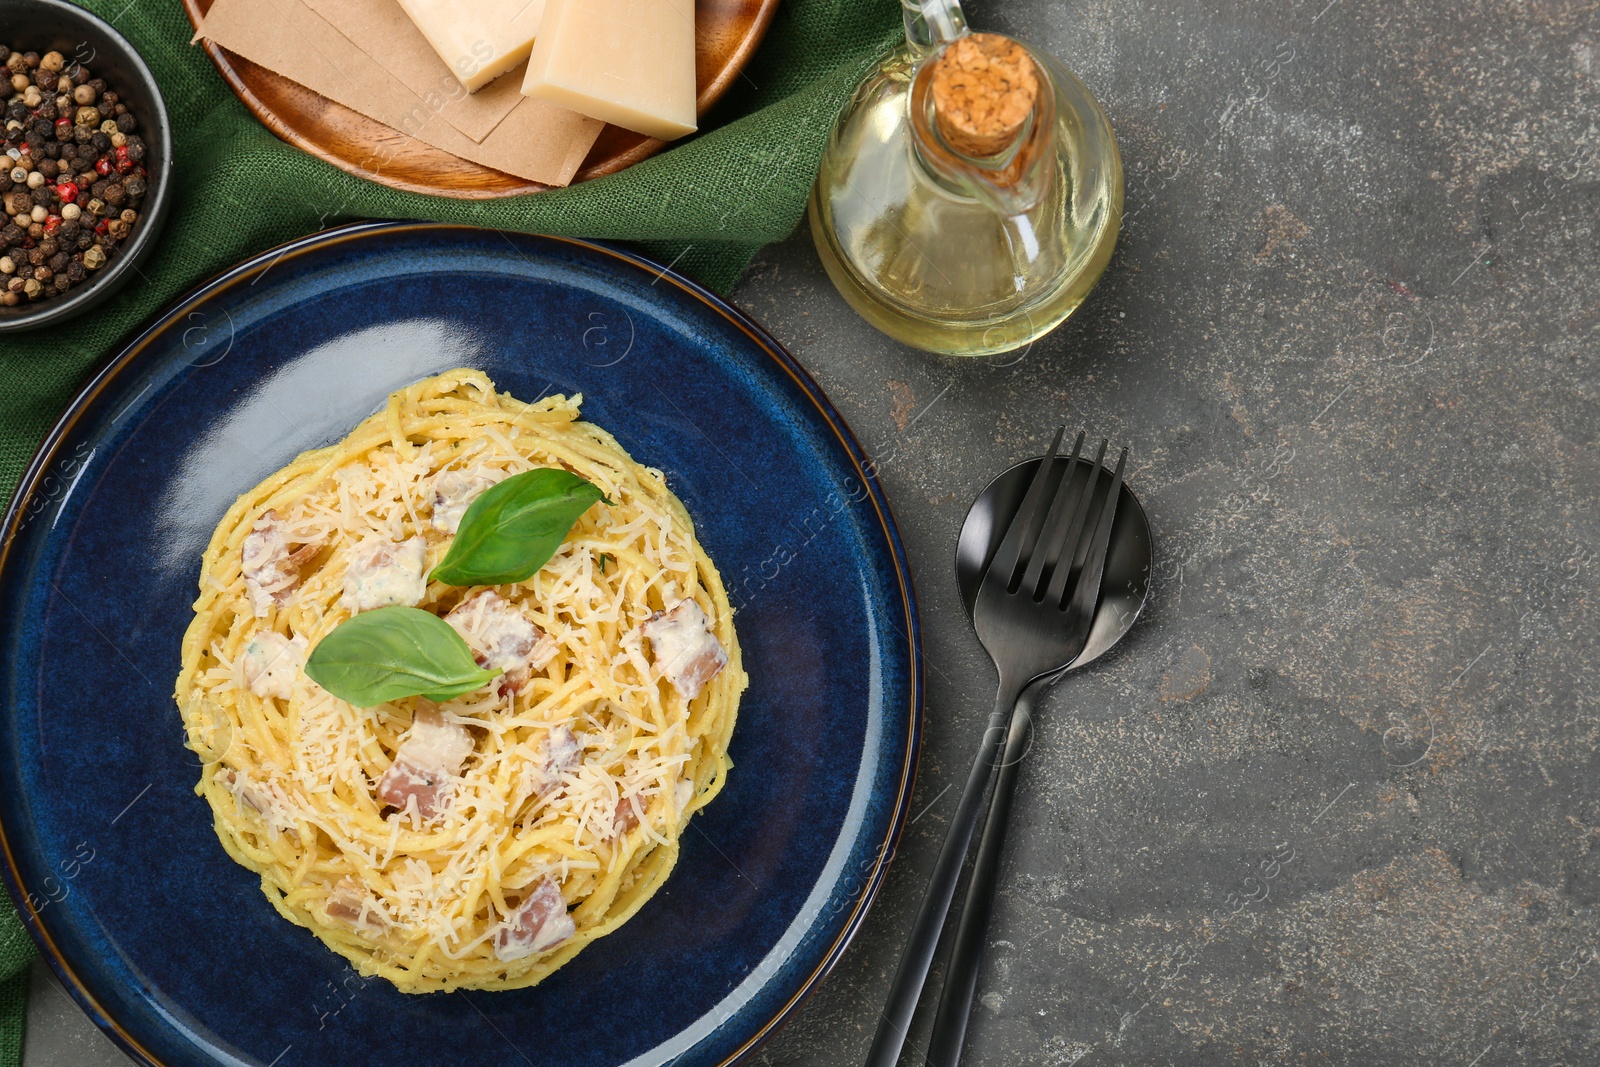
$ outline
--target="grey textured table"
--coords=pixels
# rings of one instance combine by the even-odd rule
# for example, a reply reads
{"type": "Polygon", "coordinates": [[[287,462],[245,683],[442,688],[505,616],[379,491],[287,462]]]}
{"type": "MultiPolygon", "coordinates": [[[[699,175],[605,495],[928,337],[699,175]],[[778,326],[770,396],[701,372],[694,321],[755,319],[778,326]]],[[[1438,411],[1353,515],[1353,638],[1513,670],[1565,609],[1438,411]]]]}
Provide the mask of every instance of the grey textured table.
{"type": "MultiPolygon", "coordinates": [[[[1001,467],[1042,450],[1057,422],[1134,444],[1131,484],[1150,510],[1159,556],[1152,603],[1125,648],[1045,701],[1022,792],[967,1062],[989,1064],[1594,1064],[1600,1056],[1600,678],[1600,372],[1600,7],[1592,2],[1301,0],[1257,5],[1015,0],[969,5],[973,25],[1012,33],[1055,51],[1102,97],[1120,137],[1129,185],[1123,238],[1104,282],[1072,321],[1020,356],[964,363],[937,360],[892,344],[854,317],[830,287],[803,233],[763,254],[734,295],[811,369],[879,462],[918,577],[929,662],[925,744],[911,825],[879,902],[834,974],[758,1063],[859,1063],[992,694],[992,672],[961,614],[949,569],[956,532],[970,498],[1001,467]]],[[[28,1067],[125,1063],[38,970],[25,1055],[28,1067]]]]}

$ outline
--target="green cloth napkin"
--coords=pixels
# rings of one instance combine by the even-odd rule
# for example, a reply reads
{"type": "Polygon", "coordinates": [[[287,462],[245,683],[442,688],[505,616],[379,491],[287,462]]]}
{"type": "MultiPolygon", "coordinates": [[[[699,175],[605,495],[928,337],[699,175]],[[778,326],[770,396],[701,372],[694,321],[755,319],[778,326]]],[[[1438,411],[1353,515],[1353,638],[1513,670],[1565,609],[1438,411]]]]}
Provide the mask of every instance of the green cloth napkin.
{"type": "MultiPolygon", "coordinates": [[[[89,374],[137,327],[183,292],[254,253],[327,226],[365,218],[415,218],[534,232],[629,241],[712,288],[727,292],[760,246],[788,235],[799,221],[832,121],[869,65],[901,36],[900,6],[892,0],[784,0],[745,75],[708,119],[706,132],[620,174],[567,189],[493,201],[461,201],[400,192],[351,176],[277,140],[238,102],[201,49],[188,43],[193,31],[178,0],[88,0],[82,5],[106,18],[141,51],[162,89],[172,120],[176,160],[174,196],[156,253],[114,299],[67,326],[0,338],[0,498],[8,500],[37,444],[89,374]]],[[[0,899],[0,1067],[18,1064],[31,940],[17,931],[11,906],[0,899]]]]}

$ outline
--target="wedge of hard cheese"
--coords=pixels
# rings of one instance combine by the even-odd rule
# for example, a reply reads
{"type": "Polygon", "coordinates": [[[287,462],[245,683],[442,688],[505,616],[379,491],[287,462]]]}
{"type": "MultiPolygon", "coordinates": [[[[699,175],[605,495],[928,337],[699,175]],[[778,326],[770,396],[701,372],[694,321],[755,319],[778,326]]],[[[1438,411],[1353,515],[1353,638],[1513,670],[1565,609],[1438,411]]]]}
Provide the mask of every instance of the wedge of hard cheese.
{"type": "Polygon", "coordinates": [[[474,92],[524,61],[528,56],[541,23],[546,0],[398,0],[403,9],[469,93],[474,92]]]}
{"type": "Polygon", "coordinates": [[[667,140],[683,136],[697,129],[694,0],[546,0],[544,16],[530,56],[522,93],[646,135],[667,140]]]}

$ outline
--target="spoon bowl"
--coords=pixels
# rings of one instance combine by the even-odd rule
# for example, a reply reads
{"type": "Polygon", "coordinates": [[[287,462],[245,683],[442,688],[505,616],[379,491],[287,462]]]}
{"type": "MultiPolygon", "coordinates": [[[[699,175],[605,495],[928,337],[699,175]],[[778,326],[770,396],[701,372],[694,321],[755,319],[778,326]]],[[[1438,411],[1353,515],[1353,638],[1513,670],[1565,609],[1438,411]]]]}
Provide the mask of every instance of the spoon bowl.
{"type": "MultiPolygon", "coordinates": [[[[1146,601],[1153,562],[1152,533],[1143,507],[1124,481],[1121,489],[1107,551],[1099,601],[1086,645],[1077,658],[1062,670],[1073,670],[1094,661],[1115,645],[1132,627],[1146,601]]],[[[959,535],[956,556],[958,590],[970,621],[984,574],[1019,507],[1041,460],[1037,458],[1020,462],[995,477],[974,500],[959,535]]],[[[1103,496],[1110,481],[1102,477],[1096,496],[1103,496]]],[[[1087,469],[1093,460],[1080,458],[1076,464],[1087,469]]]]}

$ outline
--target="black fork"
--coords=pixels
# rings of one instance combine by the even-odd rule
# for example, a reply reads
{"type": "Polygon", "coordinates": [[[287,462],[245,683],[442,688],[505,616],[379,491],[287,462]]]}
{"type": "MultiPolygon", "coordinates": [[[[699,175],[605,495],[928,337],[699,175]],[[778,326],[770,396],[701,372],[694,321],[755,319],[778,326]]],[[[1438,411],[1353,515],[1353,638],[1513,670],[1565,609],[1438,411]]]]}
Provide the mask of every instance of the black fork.
{"type": "MultiPolygon", "coordinates": [[[[973,612],[974,627],[1000,674],[995,705],[898,969],[867,1061],[868,1067],[892,1067],[896,1063],[949,910],[991,770],[1000,761],[1007,794],[998,807],[992,804],[984,838],[991,854],[984,886],[974,883],[968,906],[979,905],[980,913],[961,923],[968,943],[958,962],[975,973],[994,890],[994,877],[1015,781],[1015,762],[1000,759],[1015,731],[1014,714],[1021,694],[1033,681],[1065,671],[1083,651],[1090,632],[1127,453],[1125,448],[1106,496],[1097,498],[1096,490],[1107,445],[1104,441],[1081,482],[1077,476],[1084,435],[1080,433],[1064,471],[1058,471],[1058,455],[1064,429],[1058,431],[982,579],[973,612]]],[[[954,1035],[953,1064],[958,1057],[967,1013],[962,1010],[960,1031],[954,1035]]],[[[969,1007],[975,976],[958,999],[969,1007]]]]}

